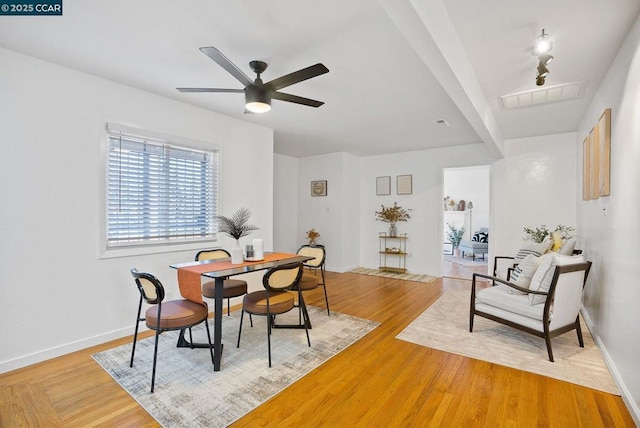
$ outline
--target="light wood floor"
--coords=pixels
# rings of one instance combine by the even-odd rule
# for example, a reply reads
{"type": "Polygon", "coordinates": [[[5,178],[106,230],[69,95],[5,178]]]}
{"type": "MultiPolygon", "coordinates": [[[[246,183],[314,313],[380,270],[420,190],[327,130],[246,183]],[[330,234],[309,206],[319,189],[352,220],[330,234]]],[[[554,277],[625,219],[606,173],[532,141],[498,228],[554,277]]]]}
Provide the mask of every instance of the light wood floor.
{"type": "MultiPolygon", "coordinates": [[[[473,426],[633,427],[634,423],[620,397],[537,375],[423,347],[396,339],[396,335],[446,291],[452,289],[469,289],[470,281],[445,278],[431,284],[419,283],[352,274],[328,273],[327,279],[332,310],[378,321],[381,325],[362,339],[235,423],[233,427],[275,426],[318,427],[473,426]]],[[[89,426],[124,427],[157,426],[155,421],[91,359],[90,354],[130,341],[125,338],[12,372],[0,375],[0,426],[89,426]]],[[[310,305],[324,306],[322,290],[316,290],[305,297],[310,305]]]]}

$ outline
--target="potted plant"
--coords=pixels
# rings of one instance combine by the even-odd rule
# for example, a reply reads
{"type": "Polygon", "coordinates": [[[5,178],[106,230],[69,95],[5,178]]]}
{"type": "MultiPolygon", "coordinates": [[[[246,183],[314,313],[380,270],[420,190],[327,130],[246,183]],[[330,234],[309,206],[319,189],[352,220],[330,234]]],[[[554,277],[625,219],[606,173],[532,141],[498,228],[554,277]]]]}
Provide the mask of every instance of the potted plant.
{"type": "Polygon", "coordinates": [[[312,229],[306,232],[308,243],[309,245],[314,246],[315,246],[316,242],[315,242],[318,237],[320,236],[319,232],[315,231],[315,230],[313,227],[312,229]]]}
{"type": "Polygon", "coordinates": [[[459,250],[458,248],[466,230],[466,229],[463,225],[461,228],[457,228],[453,223],[447,223],[448,229],[446,233],[447,238],[452,244],[457,256],[459,250]]]}
{"type": "Polygon", "coordinates": [[[562,240],[567,240],[573,237],[573,233],[575,230],[575,228],[568,226],[558,225],[554,231],[550,231],[546,225],[542,225],[533,229],[525,227],[524,228],[525,235],[524,240],[530,240],[537,243],[543,243],[546,239],[550,239],[554,233],[559,233],[562,240]]]}
{"type": "Polygon", "coordinates": [[[244,236],[248,235],[253,231],[259,229],[255,225],[247,224],[251,213],[247,208],[241,207],[231,217],[227,217],[220,215],[217,216],[218,224],[218,231],[223,233],[235,239],[235,244],[231,252],[231,264],[239,264],[243,262],[242,249],[239,242],[239,239],[244,236]]]}
{"type": "Polygon", "coordinates": [[[410,209],[405,209],[397,205],[395,201],[393,207],[385,207],[383,204],[380,211],[375,211],[376,220],[388,223],[390,224],[389,231],[389,235],[394,238],[397,235],[396,222],[406,222],[410,217],[409,213],[410,209]]]}

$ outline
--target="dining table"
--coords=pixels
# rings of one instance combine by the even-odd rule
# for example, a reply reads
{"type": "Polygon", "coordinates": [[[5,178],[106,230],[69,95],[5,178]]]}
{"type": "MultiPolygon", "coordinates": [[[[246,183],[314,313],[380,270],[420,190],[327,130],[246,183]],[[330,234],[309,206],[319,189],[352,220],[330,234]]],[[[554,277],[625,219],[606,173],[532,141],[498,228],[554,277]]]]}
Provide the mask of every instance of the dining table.
{"type": "MultiPolygon", "coordinates": [[[[259,271],[286,264],[311,260],[313,257],[299,255],[290,253],[274,252],[265,252],[262,260],[245,260],[239,264],[231,264],[231,258],[226,258],[171,264],[171,268],[177,269],[179,289],[181,294],[184,298],[195,302],[202,303],[201,276],[214,279],[215,283],[214,300],[214,341],[213,345],[214,355],[214,371],[220,371],[223,346],[222,341],[223,295],[223,284],[224,280],[236,275],[259,271]]],[[[180,333],[177,347],[209,347],[209,344],[197,344],[187,341],[184,337],[184,329],[180,333]]]]}

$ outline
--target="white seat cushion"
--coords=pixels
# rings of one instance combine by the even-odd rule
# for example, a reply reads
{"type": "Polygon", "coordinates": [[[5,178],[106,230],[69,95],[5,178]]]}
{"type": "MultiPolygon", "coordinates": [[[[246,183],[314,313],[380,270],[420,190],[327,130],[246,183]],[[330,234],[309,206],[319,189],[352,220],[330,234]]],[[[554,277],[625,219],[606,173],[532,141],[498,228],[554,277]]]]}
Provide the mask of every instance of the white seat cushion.
{"type": "Polygon", "coordinates": [[[509,287],[505,285],[498,285],[493,287],[489,287],[480,291],[476,295],[476,302],[483,303],[489,306],[501,309],[515,314],[542,321],[543,315],[544,305],[531,305],[527,295],[512,294],[508,293],[509,287]]]}

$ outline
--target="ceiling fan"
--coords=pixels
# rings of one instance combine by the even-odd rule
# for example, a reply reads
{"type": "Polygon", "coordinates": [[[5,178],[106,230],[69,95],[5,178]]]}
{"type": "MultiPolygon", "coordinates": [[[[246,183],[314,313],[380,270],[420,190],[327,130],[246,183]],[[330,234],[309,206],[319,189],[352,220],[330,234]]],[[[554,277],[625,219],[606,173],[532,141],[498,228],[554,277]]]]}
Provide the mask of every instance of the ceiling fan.
{"type": "Polygon", "coordinates": [[[200,88],[175,88],[182,93],[207,92],[230,93],[245,93],[245,112],[258,113],[263,113],[271,110],[271,100],[274,99],[319,108],[324,102],[285,93],[279,92],[280,89],[329,72],[328,68],[319,63],[264,83],[260,77],[267,67],[267,63],[260,61],[252,61],[248,64],[257,75],[256,79],[252,80],[215,47],[201,47],[200,50],[228,72],[244,85],[244,89],[200,88]]]}

